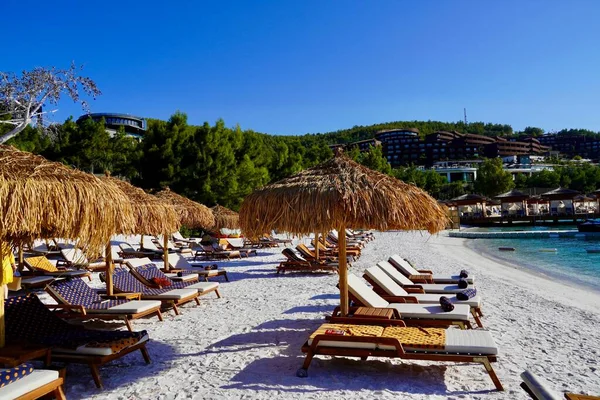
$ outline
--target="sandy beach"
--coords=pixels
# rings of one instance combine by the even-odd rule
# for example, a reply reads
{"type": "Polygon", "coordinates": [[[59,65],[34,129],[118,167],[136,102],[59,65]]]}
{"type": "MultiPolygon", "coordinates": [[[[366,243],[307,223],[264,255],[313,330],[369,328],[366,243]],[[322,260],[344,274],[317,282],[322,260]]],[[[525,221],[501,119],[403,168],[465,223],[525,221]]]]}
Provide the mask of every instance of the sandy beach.
{"type": "Polygon", "coordinates": [[[360,276],[365,269],[397,252],[424,268],[429,268],[441,274],[455,274],[465,267],[475,277],[478,291],[483,297],[484,326],[492,332],[500,351],[495,369],[506,390],[498,393],[481,365],[373,359],[364,362],[357,359],[318,357],[312,362],[308,378],[299,378],[294,375],[304,360],[300,348],[312,331],[322,323],[324,314],[329,313],[338,302],[336,288],[337,274],[275,274],[275,267],[281,258],[280,249],[260,249],[258,256],[220,263],[220,267],[227,269],[231,282],[220,281],[223,298],[218,299],[212,294],[203,298],[199,307],[191,304],[182,307],[180,317],[168,311],[162,324],[155,319],[134,321],[134,329],[148,331],[151,339],[148,348],[153,362],[147,366],[138,352],[100,368],[106,389],[97,391],[86,366],[68,366],[67,398],[120,399],[341,399],[453,398],[522,399],[529,398],[519,386],[521,371],[529,369],[550,382],[556,390],[600,395],[599,353],[600,349],[600,297],[598,293],[574,287],[484,257],[465,246],[465,239],[450,238],[444,233],[434,236],[418,232],[375,233],[376,237],[363,251],[363,255],[349,271],[360,276]]]}

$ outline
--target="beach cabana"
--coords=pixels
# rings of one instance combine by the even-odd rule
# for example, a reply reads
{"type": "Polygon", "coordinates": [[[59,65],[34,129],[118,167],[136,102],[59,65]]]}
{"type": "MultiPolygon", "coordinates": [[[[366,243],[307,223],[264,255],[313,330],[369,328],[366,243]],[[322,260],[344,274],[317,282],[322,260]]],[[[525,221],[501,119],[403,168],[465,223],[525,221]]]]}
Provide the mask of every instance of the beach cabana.
{"type": "MultiPolygon", "coordinates": [[[[211,228],[215,223],[215,219],[211,210],[207,207],[199,203],[193,201],[172,191],[168,187],[155,194],[155,196],[174,207],[180,224],[192,229],[197,228],[211,228]]],[[[166,271],[169,267],[168,256],[168,239],[170,235],[178,229],[164,232],[163,237],[163,245],[164,255],[163,259],[166,271]]]]}
{"type": "Polygon", "coordinates": [[[574,209],[576,214],[586,214],[595,212],[596,208],[596,198],[588,196],[582,194],[574,197],[573,199],[574,209]]]}
{"type": "MultiPolygon", "coordinates": [[[[179,218],[173,206],[169,204],[157,197],[146,193],[140,188],[134,186],[129,183],[117,178],[112,177],[108,174],[102,179],[115,185],[121,190],[128,200],[130,204],[134,218],[134,225],[127,225],[121,224],[115,233],[120,234],[142,234],[157,235],[167,232],[176,232],[179,228],[179,218]]],[[[111,259],[110,242],[106,250],[107,271],[106,276],[107,294],[111,295],[113,288],[113,265],[111,259]]]]}
{"type": "Polygon", "coordinates": [[[460,217],[482,217],[486,216],[486,203],[490,203],[490,199],[484,196],[479,195],[475,194],[467,194],[451,199],[450,202],[454,204],[458,207],[460,217]]]}
{"type": "Polygon", "coordinates": [[[580,194],[580,192],[573,190],[559,187],[559,188],[550,191],[542,194],[541,197],[549,202],[551,215],[574,215],[574,207],[573,202],[574,198],[580,194]]]}
{"type": "Polygon", "coordinates": [[[527,201],[528,215],[541,215],[549,213],[549,201],[538,196],[531,196],[527,201]]]}
{"type": "MultiPolygon", "coordinates": [[[[345,228],[360,228],[382,230],[398,229],[405,230],[424,229],[433,234],[443,229],[447,222],[447,215],[434,199],[425,192],[413,185],[407,184],[392,177],[369,169],[353,161],[338,150],[333,158],[321,164],[274,183],[258,189],[245,198],[240,209],[240,225],[245,234],[250,237],[261,237],[264,233],[275,229],[299,235],[307,235],[314,232],[325,232],[335,229],[339,232],[345,232],[345,228]]],[[[347,315],[349,302],[347,279],[346,238],[345,234],[339,234],[339,275],[340,303],[342,315],[347,315]]]]}
{"type": "Polygon", "coordinates": [[[525,193],[515,189],[511,190],[511,191],[495,196],[495,199],[500,200],[500,204],[501,214],[516,215],[520,213],[524,215],[528,215],[527,208],[527,201],[530,196],[525,193]]]}
{"type": "MultiPolygon", "coordinates": [[[[110,182],[104,182],[93,175],[72,169],[60,163],[50,161],[36,155],[18,150],[12,146],[0,145],[0,246],[11,245],[21,245],[32,242],[36,239],[50,239],[56,237],[78,239],[85,247],[89,254],[99,255],[119,223],[133,223],[133,215],[130,205],[122,191],[110,182]]],[[[0,285],[0,346],[4,346],[4,296],[0,285]]]]}

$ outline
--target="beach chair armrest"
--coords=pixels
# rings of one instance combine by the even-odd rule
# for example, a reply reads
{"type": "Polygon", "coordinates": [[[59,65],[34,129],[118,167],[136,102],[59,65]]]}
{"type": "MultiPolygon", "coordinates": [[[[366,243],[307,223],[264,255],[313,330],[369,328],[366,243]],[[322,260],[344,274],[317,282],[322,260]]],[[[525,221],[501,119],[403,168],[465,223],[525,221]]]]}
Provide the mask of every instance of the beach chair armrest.
{"type": "Polygon", "coordinates": [[[425,292],[421,285],[405,285],[401,287],[410,294],[413,293],[421,293],[421,294],[425,293],[425,292]]]}
{"type": "Polygon", "coordinates": [[[430,270],[425,269],[416,270],[420,273],[423,274],[433,275],[433,272],[430,270]]]}
{"type": "Polygon", "coordinates": [[[419,283],[433,283],[432,277],[429,275],[409,275],[408,277],[412,282],[419,283]]]}
{"type": "Polygon", "coordinates": [[[141,300],[141,293],[136,292],[132,292],[130,293],[113,293],[112,295],[104,294],[100,294],[100,295],[103,299],[120,300],[124,299],[133,300],[141,300]]]}
{"type": "Polygon", "coordinates": [[[419,303],[416,297],[412,296],[389,296],[386,295],[382,296],[385,300],[391,303],[419,303]]]}
{"type": "Polygon", "coordinates": [[[58,268],[64,268],[72,264],[69,261],[61,259],[59,259],[58,261],[57,259],[56,266],[58,268]]]}
{"type": "Polygon", "coordinates": [[[60,304],[59,304],[45,304],[46,307],[51,310],[63,309],[64,310],[73,310],[77,311],[83,315],[86,315],[86,311],[84,307],[81,305],[60,304]]]}

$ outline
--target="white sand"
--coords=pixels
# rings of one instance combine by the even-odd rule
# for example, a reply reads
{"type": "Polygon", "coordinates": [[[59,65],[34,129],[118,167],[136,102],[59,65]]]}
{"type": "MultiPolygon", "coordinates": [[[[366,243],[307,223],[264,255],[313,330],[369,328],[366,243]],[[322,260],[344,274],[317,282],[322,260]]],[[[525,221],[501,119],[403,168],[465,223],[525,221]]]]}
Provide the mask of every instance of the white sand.
{"type": "Polygon", "coordinates": [[[232,399],[303,398],[335,399],[462,398],[511,399],[528,398],[519,386],[521,371],[530,369],[551,382],[555,390],[600,394],[600,364],[598,354],[600,347],[600,296],[596,293],[561,285],[546,278],[484,258],[464,246],[464,240],[426,234],[389,232],[376,234],[377,239],[367,245],[360,260],[354,263],[351,272],[361,276],[364,269],[397,252],[419,264],[442,274],[456,273],[465,267],[476,279],[476,285],[483,298],[484,325],[492,332],[500,349],[499,362],[493,364],[506,392],[495,392],[493,384],[482,365],[373,359],[363,362],[357,359],[316,357],[311,365],[308,378],[299,378],[294,375],[304,360],[300,348],[311,332],[323,322],[323,316],[337,304],[336,283],[338,275],[289,273],[281,276],[275,274],[275,266],[281,258],[280,249],[259,250],[259,256],[219,264],[228,270],[231,282],[221,282],[222,300],[212,294],[202,299],[201,307],[191,304],[181,307],[182,315],[175,317],[172,312],[165,313],[165,322],[145,319],[133,321],[135,329],[147,329],[152,339],[148,346],[153,363],[145,365],[139,352],[102,367],[101,372],[105,387],[104,391],[96,390],[86,366],[76,365],[68,367],[67,398],[153,399],[218,398],[232,399]]]}

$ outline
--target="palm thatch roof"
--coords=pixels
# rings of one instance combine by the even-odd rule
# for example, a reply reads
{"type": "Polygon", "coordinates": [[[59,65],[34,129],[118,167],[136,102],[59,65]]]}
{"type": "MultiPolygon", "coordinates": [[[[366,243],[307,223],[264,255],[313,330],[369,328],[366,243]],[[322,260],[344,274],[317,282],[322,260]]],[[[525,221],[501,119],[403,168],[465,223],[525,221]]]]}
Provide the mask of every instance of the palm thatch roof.
{"type": "Polygon", "coordinates": [[[519,201],[525,200],[531,197],[527,194],[523,192],[516,189],[514,189],[507,192],[495,196],[495,199],[499,199],[504,202],[519,201]]]}
{"type": "Polygon", "coordinates": [[[457,205],[474,205],[484,203],[488,203],[492,200],[486,197],[476,194],[466,194],[454,198],[449,201],[457,205]]]}
{"type": "Polygon", "coordinates": [[[425,229],[432,233],[445,229],[447,214],[430,195],[413,185],[407,184],[392,177],[366,168],[338,152],[335,157],[324,163],[277,182],[256,190],[244,199],[240,211],[240,225],[246,235],[255,237],[275,229],[296,234],[308,234],[312,232],[324,232],[334,228],[349,227],[383,230],[398,229],[425,229]]]}
{"type": "Polygon", "coordinates": [[[215,222],[213,215],[209,208],[199,203],[195,202],[172,191],[168,188],[166,188],[154,195],[173,206],[178,215],[180,223],[189,228],[209,228],[213,226],[215,222]]]}
{"type": "Polygon", "coordinates": [[[140,188],[134,186],[123,180],[108,175],[100,179],[113,183],[123,192],[130,202],[135,220],[134,226],[121,226],[117,227],[117,233],[126,234],[134,233],[137,234],[148,234],[155,235],[175,232],[180,228],[179,217],[173,206],[157,197],[145,192],[140,188]]]}
{"type": "Polygon", "coordinates": [[[50,161],[40,156],[18,150],[12,146],[0,145],[0,239],[15,244],[23,244],[38,238],[53,238],[57,237],[78,239],[93,254],[103,248],[119,224],[126,225],[135,223],[130,204],[121,190],[112,182],[104,182],[93,175],[76,170],[59,163],[50,161]]]}
{"type": "Polygon", "coordinates": [[[560,187],[558,188],[541,194],[542,197],[551,200],[572,200],[576,196],[580,194],[580,192],[575,190],[560,187]]]}
{"type": "Polygon", "coordinates": [[[236,212],[220,205],[217,205],[213,207],[212,206],[211,210],[215,220],[214,229],[228,228],[229,229],[239,229],[240,225],[239,218],[239,214],[236,212]]]}

